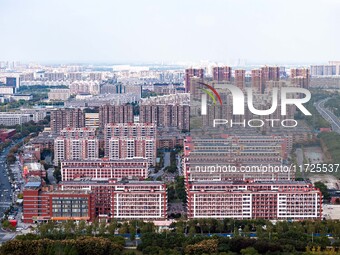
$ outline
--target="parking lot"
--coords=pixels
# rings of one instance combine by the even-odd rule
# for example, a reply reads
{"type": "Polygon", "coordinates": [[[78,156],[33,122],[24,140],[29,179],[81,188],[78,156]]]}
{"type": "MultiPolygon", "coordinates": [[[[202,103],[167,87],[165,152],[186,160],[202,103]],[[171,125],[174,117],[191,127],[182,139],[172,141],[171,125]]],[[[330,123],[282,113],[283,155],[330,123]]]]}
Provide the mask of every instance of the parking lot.
{"type": "Polygon", "coordinates": [[[340,218],[340,205],[323,204],[323,215],[326,219],[339,220],[340,218]]]}

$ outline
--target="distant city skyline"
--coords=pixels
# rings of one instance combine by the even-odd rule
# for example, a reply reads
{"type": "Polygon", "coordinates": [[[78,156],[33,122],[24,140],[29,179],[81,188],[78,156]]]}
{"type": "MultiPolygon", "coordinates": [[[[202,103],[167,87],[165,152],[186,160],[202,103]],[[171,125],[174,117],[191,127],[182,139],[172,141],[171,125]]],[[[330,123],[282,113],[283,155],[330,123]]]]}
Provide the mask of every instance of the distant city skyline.
{"type": "Polygon", "coordinates": [[[308,64],[317,64],[340,59],[340,35],[336,33],[339,22],[340,1],[336,0],[297,1],[243,0],[210,1],[196,0],[159,2],[155,0],[135,1],[130,0],[124,1],[83,1],[77,0],[71,1],[13,0],[0,0],[0,26],[1,30],[0,51],[0,60],[47,63],[105,63],[109,64],[128,63],[179,63],[198,62],[202,60],[213,61],[234,65],[240,59],[248,64],[308,64]]]}

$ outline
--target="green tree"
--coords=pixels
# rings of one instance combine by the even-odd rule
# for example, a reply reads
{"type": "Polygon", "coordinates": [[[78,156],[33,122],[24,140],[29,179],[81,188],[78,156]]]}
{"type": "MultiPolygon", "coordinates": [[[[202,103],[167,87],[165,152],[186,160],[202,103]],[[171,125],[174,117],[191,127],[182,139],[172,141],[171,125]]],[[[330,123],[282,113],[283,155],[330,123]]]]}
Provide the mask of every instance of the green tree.
{"type": "Polygon", "coordinates": [[[252,247],[247,247],[249,248],[242,249],[241,252],[242,255],[259,255],[259,254],[256,249],[252,247]]]}
{"type": "Polygon", "coordinates": [[[6,220],[2,222],[2,227],[6,229],[10,227],[11,224],[10,223],[8,220],[6,220]]]}
{"type": "Polygon", "coordinates": [[[187,245],[185,249],[185,254],[191,255],[200,254],[213,254],[217,252],[218,250],[218,240],[214,239],[210,239],[208,240],[204,240],[192,245],[187,245]]]}
{"type": "Polygon", "coordinates": [[[86,229],[86,222],[83,220],[79,221],[79,222],[76,228],[76,235],[79,236],[83,234],[86,229]]]}
{"type": "Polygon", "coordinates": [[[13,153],[9,153],[7,156],[7,163],[10,164],[14,164],[16,162],[16,158],[14,154],[13,153]]]}
{"type": "Polygon", "coordinates": [[[110,235],[114,235],[116,230],[118,226],[117,220],[113,219],[112,218],[107,228],[108,231],[110,235]]]}
{"type": "Polygon", "coordinates": [[[91,236],[92,236],[93,230],[93,225],[92,224],[88,224],[86,228],[86,235],[91,236]]]}
{"type": "Polygon", "coordinates": [[[129,231],[129,224],[126,222],[124,222],[119,229],[119,233],[122,234],[127,234],[129,231]]]}
{"type": "Polygon", "coordinates": [[[107,229],[106,228],[106,222],[104,221],[102,221],[99,226],[99,235],[104,235],[105,234],[107,229]]]}
{"type": "Polygon", "coordinates": [[[92,228],[94,235],[95,237],[99,229],[99,221],[97,217],[92,223],[92,226],[93,230],[92,228]]]}
{"type": "Polygon", "coordinates": [[[130,222],[129,227],[130,240],[132,241],[135,240],[136,232],[136,227],[134,223],[135,222],[130,222]]]}
{"type": "Polygon", "coordinates": [[[197,233],[196,232],[195,226],[190,226],[189,231],[189,236],[193,236],[197,233]]]}
{"type": "Polygon", "coordinates": [[[327,187],[325,184],[319,181],[317,182],[316,183],[315,181],[314,186],[317,188],[321,191],[324,198],[325,199],[329,199],[330,197],[327,187]]]}
{"type": "Polygon", "coordinates": [[[60,167],[56,167],[53,173],[53,175],[57,182],[60,182],[62,180],[61,169],[60,167]]]}
{"type": "Polygon", "coordinates": [[[67,235],[71,235],[69,234],[75,233],[76,227],[75,222],[72,220],[68,220],[63,222],[62,223],[62,228],[64,232],[67,235]]]}

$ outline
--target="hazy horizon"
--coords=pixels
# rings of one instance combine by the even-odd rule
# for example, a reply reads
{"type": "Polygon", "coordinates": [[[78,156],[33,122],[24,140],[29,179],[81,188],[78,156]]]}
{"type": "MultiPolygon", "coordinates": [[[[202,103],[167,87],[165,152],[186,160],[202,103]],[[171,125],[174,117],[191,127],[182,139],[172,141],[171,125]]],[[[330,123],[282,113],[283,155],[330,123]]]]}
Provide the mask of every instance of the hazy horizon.
{"type": "Polygon", "coordinates": [[[162,2],[154,0],[135,1],[131,0],[123,1],[87,1],[75,0],[71,2],[64,0],[56,1],[30,0],[0,0],[0,26],[1,30],[0,51],[0,61],[14,61],[48,63],[84,63],[125,64],[197,62],[203,60],[221,62],[232,65],[241,60],[254,65],[262,63],[275,64],[291,63],[289,64],[326,63],[330,60],[340,60],[340,36],[337,32],[337,26],[340,22],[340,0],[313,1],[229,0],[206,1],[202,0],[172,1],[162,2]]]}

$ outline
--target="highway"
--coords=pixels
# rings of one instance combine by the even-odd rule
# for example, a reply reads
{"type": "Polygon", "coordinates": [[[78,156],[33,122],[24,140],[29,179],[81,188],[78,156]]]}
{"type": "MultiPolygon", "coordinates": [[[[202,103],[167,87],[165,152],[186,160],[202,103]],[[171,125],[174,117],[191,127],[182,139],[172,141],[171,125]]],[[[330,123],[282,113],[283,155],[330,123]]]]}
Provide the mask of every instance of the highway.
{"type": "Polygon", "coordinates": [[[333,114],[333,112],[328,109],[324,106],[325,102],[329,100],[331,98],[328,98],[324,99],[315,103],[314,104],[319,113],[323,116],[322,117],[330,123],[332,127],[332,130],[340,134],[340,121],[338,117],[333,114]]]}
{"type": "Polygon", "coordinates": [[[3,151],[0,155],[0,217],[2,218],[3,215],[6,210],[10,207],[12,200],[12,191],[11,184],[9,181],[6,164],[6,156],[10,150],[10,146],[3,150],[3,151]]]}
{"type": "MultiPolygon", "coordinates": [[[[11,206],[13,199],[15,202],[16,196],[16,194],[14,199],[13,197],[13,191],[12,186],[9,180],[7,169],[6,159],[7,155],[8,154],[11,147],[23,141],[23,139],[18,139],[20,140],[13,141],[11,145],[6,148],[1,152],[0,153],[0,218],[4,217],[4,212],[11,206]]],[[[19,232],[11,232],[5,231],[0,228],[0,244],[6,241],[13,239],[18,233],[19,232]]],[[[21,220],[20,222],[22,212],[22,208],[18,208],[18,212],[16,216],[16,218],[18,221],[18,227],[20,223],[21,225],[21,220]]],[[[15,181],[19,182],[22,180],[20,179],[15,181]]],[[[18,174],[13,176],[18,177],[18,174]]]]}
{"type": "MultiPolygon", "coordinates": [[[[11,184],[9,181],[6,164],[6,157],[9,151],[11,146],[9,146],[1,152],[0,157],[0,215],[1,219],[4,215],[4,212],[9,208],[12,202],[12,191],[11,184]]],[[[0,243],[13,239],[16,234],[14,231],[14,233],[3,231],[0,227],[0,243]]]]}

